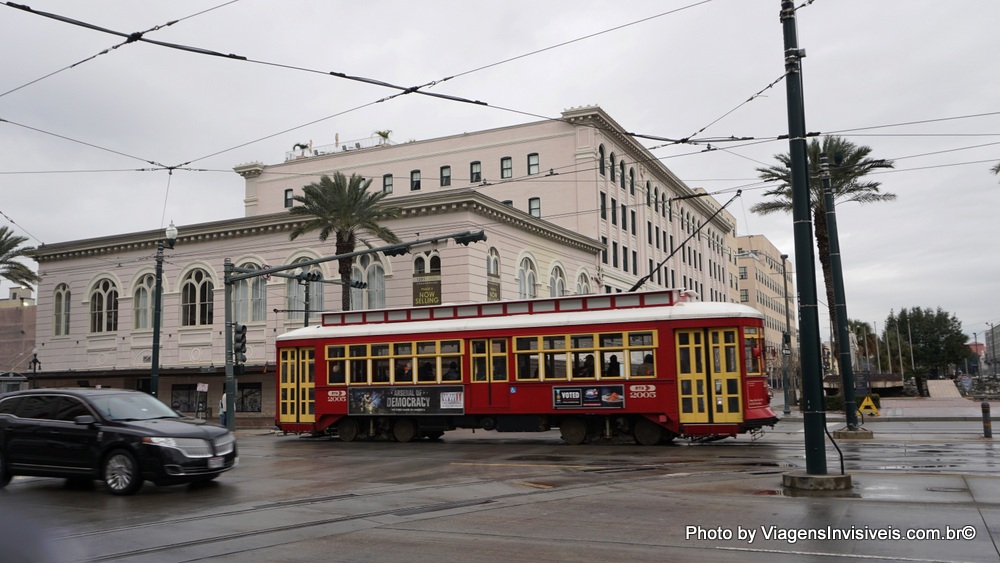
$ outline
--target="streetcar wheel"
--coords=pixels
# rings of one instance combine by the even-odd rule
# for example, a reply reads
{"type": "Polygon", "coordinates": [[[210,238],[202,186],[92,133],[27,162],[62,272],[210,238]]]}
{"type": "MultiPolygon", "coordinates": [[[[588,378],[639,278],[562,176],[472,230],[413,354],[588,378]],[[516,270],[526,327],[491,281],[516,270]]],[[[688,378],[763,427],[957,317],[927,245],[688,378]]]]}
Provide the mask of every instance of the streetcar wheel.
{"type": "Polygon", "coordinates": [[[633,432],[634,438],[638,444],[648,446],[658,444],[662,438],[663,432],[663,428],[650,420],[641,418],[636,421],[633,432]]]}
{"type": "Polygon", "coordinates": [[[358,437],[359,431],[358,425],[356,421],[348,418],[343,418],[338,424],[337,429],[339,438],[344,442],[352,442],[358,437]]]}
{"type": "Polygon", "coordinates": [[[559,427],[562,439],[569,445],[577,445],[583,443],[587,437],[587,427],[585,421],[580,418],[569,418],[561,420],[559,427]]]}
{"type": "Polygon", "coordinates": [[[102,472],[104,481],[111,494],[124,496],[133,494],[142,486],[143,482],[136,459],[128,450],[120,449],[110,453],[104,463],[102,472]]]}
{"type": "Polygon", "coordinates": [[[411,419],[402,418],[394,422],[392,430],[393,436],[398,442],[404,443],[411,441],[416,435],[416,423],[411,419]]]}

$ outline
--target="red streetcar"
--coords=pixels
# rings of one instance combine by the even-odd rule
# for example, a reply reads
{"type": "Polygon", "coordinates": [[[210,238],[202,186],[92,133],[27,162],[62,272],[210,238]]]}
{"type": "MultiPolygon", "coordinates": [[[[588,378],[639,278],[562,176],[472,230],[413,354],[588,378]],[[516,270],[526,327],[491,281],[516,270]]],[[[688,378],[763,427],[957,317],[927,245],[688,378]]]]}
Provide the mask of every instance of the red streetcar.
{"type": "Polygon", "coordinates": [[[510,432],[535,432],[558,428],[567,444],[630,434],[639,444],[650,445],[680,437],[705,439],[758,431],[777,422],[764,369],[762,315],[750,307],[730,303],[700,302],[685,290],[658,291],[331,313],[322,314],[322,324],[291,331],[277,338],[279,365],[276,424],[283,431],[335,434],[348,443],[360,437],[390,436],[401,443],[420,437],[435,439],[458,427],[510,432]]]}

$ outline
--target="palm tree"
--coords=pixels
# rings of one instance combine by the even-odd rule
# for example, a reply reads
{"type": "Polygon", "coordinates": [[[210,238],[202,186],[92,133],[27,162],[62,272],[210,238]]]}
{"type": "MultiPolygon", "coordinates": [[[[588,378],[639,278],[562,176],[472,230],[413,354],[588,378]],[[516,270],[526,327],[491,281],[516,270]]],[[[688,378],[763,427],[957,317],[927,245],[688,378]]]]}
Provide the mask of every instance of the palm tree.
{"type": "Polygon", "coordinates": [[[380,144],[383,145],[387,143],[392,132],[392,130],[381,130],[379,131],[375,131],[374,134],[380,137],[380,144]]]}
{"type": "Polygon", "coordinates": [[[8,280],[19,286],[26,286],[39,283],[41,278],[27,266],[16,259],[28,257],[33,248],[20,246],[29,239],[25,237],[14,235],[8,226],[1,226],[0,231],[0,277],[8,280]]]}
{"type": "Polygon", "coordinates": [[[1000,163],[997,163],[991,170],[991,172],[996,175],[999,174],[1000,174],[1000,163]]]}
{"type": "MultiPolygon", "coordinates": [[[[835,136],[825,136],[821,144],[817,139],[812,139],[807,149],[809,168],[810,199],[817,247],[822,268],[831,320],[836,321],[832,266],[830,255],[826,213],[822,183],[820,179],[820,154],[825,153],[832,158],[836,155],[842,156],[842,164],[830,168],[831,184],[835,204],[854,202],[864,204],[896,200],[897,195],[880,191],[880,182],[861,180],[874,169],[895,167],[891,160],[868,158],[873,149],[867,146],[858,146],[843,138],[835,136]]],[[[779,182],[778,186],[764,193],[772,199],[752,205],[751,211],[764,215],[780,211],[792,212],[791,159],[788,154],[779,154],[774,156],[781,164],[757,169],[761,180],[779,182]]]]}
{"type": "MultiPolygon", "coordinates": [[[[401,241],[395,233],[379,224],[381,221],[398,217],[401,208],[379,205],[387,193],[368,193],[367,189],[372,181],[354,173],[349,180],[340,172],[336,172],[332,179],[324,174],[319,181],[305,186],[302,195],[293,195],[293,200],[303,205],[291,207],[290,212],[292,216],[302,216],[307,219],[290,232],[290,241],[307,232],[319,230],[319,241],[326,241],[332,232],[335,236],[335,249],[337,255],[354,252],[360,234],[371,235],[393,245],[401,241]]],[[[338,263],[340,278],[343,285],[342,310],[350,310],[350,285],[353,261],[352,257],[340,259],[338,263]]]]}

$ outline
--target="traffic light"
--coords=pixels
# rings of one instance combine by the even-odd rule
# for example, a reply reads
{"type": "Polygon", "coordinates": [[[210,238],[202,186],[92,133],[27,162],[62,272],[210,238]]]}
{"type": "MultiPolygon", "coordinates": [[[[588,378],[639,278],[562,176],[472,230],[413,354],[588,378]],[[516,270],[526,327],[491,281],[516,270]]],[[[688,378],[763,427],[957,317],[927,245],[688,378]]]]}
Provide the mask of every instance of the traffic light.
{"type": "Polygon", "coordinates": [[[246,362],[247,340],[246,334],[247,332],[247,326],[243,324],[235,324],[234,329],[233,350],[235,363],[246,362]]]}
{"type": "Polygon", "coordinates": [[[316,282],[322,280],[322,273],[319,271],[313,270],[315,271],[303,272],[296,275],[296,279],[300,281],[312,282],[316,282]]]}
{"type": "Polygon", "coordinates": [[[365,282],[356,280],[352,280],[349,285],[353,288],[362,289],[366,289],[369,285],[365,282]]]}
{"type": "Polygon", "coordinates": [[[466,246],[474,242],[486,241],[487,239],[484,231],[480,231],[475,233],[471,232],[467,232],[463,234],[454,237],[455,242],[466,246]]]}
{"type": "Polygon", "coordinates": [[[390,257],[401,256],[410,253],[410,246],[403,244],[398,244],[393,246],[387,247],[381,251],[386,256],[392,256],[390,257]]]}

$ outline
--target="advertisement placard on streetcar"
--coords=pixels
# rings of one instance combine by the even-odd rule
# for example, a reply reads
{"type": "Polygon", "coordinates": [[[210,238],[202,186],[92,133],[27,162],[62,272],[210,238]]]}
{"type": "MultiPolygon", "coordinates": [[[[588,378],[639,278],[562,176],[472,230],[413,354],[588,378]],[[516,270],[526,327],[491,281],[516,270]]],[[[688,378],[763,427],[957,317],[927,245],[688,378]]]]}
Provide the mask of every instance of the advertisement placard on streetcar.
{"type": "Polygon", "coordinates": [[[439,386],[431,387],[409,386],[403,387],[354,388],[350,389],[348,413],[352,415],[437,415],[442,414],[459,415],[464,414],[464,388],[460,386],[439,386]]]}
{"type": "Polygon", "coordinates": [[[625,408],[624,385],[604,385],[569,387],[553,387],[553,406],[557,409],[584,408],[625,408]]]}

